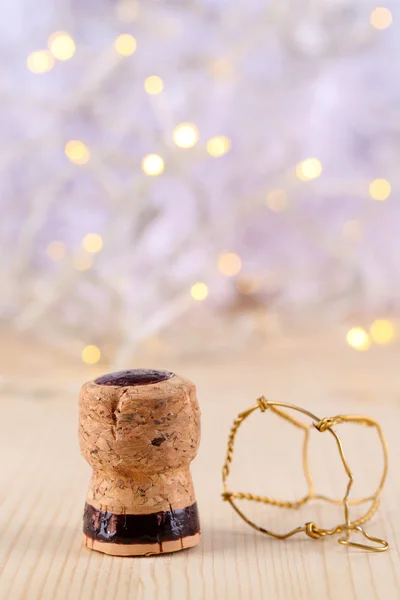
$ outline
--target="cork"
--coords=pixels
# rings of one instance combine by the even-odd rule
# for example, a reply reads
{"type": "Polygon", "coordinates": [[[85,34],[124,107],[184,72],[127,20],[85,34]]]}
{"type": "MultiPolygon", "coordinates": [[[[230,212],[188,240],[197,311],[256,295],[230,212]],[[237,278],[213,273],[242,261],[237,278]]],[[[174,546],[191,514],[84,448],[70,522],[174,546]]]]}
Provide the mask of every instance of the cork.
{"type": "Polygon", "coordinates": [[[109,374],[84,384],[81,389],[79,404],[80,408],[79,435],[81,453],[93,469],[84,512],[84,543],[89,548],[113,555],[122,556],[171,552],[198,545],[200,538],[200,529],[195,495],[189,465],[197,454],[200,438],[200,414],[194,384],[185,378],[166,371],[136,369],[109,374]]]}

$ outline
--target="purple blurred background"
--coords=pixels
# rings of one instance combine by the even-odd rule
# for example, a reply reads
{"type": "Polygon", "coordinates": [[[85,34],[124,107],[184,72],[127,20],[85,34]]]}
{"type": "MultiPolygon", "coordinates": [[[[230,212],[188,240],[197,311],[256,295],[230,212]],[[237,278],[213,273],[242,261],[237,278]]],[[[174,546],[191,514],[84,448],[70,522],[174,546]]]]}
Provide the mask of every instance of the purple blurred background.
{"type": "Polygon", "coordinates": [[[222,352],[254,342],[260,332],[266,336],[295,327],[317,328],[328,322],[345,330],[362,326],[367,338],[349,344],[364,350],[370,344],[370,323],[385,319],[388,342],[394,339],[394,324],[399,308],[399,205],[400,93],[398,8],[393,1],[380,8],[365,0],[286,1],[220,0],[89,2],[4,2],[0,48],[2,61],[0,126],[2,139],[0,189],[2,216],[0,224],[1,274],[0,320],[4,344],[16,339],[92,365],[102,361],[123,368],[140,352],[160,352],[163,347],[184,356],[189,348],[200,355],[216,347],[222,352]]]}

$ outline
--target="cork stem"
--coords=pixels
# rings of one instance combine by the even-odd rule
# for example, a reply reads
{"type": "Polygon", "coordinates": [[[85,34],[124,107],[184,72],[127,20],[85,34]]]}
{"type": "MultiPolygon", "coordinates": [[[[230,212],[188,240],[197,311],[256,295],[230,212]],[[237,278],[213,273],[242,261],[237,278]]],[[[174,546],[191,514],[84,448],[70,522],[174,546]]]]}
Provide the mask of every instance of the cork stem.
{"type": "Polygon", "coordinates": [[[133,473],[128,476],[110,475],[102,471],[93,471],[87,497],[87,503],[100,510],[123,514],[148,514],[162,510],[175,510],[189,506],[195,502],[195,498],[189,466],[185,466],[178,470],[169,470],[163,473],[144,474],[140,473],[133,473]]]}

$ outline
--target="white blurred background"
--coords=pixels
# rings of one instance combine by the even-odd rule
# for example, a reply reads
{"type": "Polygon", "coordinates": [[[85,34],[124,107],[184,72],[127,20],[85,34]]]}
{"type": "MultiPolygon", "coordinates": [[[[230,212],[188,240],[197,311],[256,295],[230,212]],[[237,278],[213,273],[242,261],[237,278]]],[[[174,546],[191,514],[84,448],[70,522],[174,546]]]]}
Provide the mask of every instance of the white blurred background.
{"type": "Polygon", "coordinates": [[[0,27],[1,85],[0,266],[1,282],[0,309],[2,373],[43,371],[51,365],[88,366],[102,371],[144,364],[150,367],[188,359],[198,361],[228,360],[234,353],[260,353],[267,346],[317,336],[319,348],[333,335],[339,348],[379,351],[387,344],[396,349],[396,324],[400,306],[400,244],[399,167],[400,134],[399,7],[389,0],[382,8],[367,0],[151,0],[39,2],[4,0],[0,27]]]}

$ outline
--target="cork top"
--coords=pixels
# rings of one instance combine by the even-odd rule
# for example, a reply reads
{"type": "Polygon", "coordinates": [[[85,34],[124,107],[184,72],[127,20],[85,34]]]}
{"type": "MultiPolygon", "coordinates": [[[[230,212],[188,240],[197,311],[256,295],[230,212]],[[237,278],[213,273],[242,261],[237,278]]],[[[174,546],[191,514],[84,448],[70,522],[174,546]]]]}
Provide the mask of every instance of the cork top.
{"type": "Polygon", "coordinates": [[[180,376],[169,372],[132,370],[108,375],[82,385],[80,396],[80,441],[82,453],[88,462],[98,471],[117,471],[126,475],[132,472],[159,472],[179,468],[193,459],[197,451],[200,435],[200,416],[194,383],[180,376]]]}
{"type": "Polygon", "coordinates": [[[107,374],[96,379],[94,383],[100,385],[124,387],[137,386],[153,384],[168,380],[174,377],[174,373],[168,371],[145,369],[131,369],[107,374]]]}

